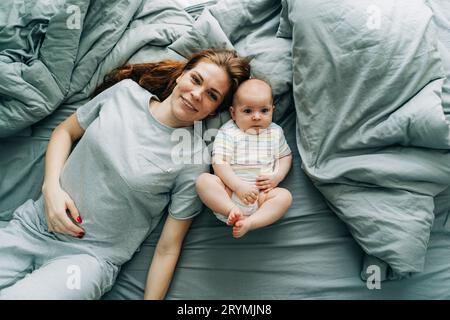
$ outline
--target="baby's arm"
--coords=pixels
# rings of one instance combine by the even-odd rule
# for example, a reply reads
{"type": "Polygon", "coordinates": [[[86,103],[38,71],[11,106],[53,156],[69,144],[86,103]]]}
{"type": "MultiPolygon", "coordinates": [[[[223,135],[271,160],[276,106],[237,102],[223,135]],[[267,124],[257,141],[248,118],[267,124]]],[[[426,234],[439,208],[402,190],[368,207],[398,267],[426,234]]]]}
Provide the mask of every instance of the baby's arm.
{"type": "Polygon", "coordinates": [[[276,160],[274,173],[271,175],[261,175],[257,177],[256,185],[260,191],[268,192],[274,188],[277,187],[280,182],[285,178],[289,171],[291,167],[292,163],[292,153],[281,158],[276,160]]]}
{"type": "Polygon", "coordinates": [[[239,198],[246,204],[252,203],[257,200],[258,196],[258,190],[256,187],[249,184],[243,181],[235,174],[230,165],[230,164],[224,161],[220,161],[220,163],[215,162],[213,165],[214,172],[222,181],[226,186],[236,193],[239,198]]]}
{"type": "Polygon", "coordinates": [[[277,164],[275,172],[275,180],[278,181],[277,186],[286,177],[291,167],[292,163],[292,153],[288,155],[283,157],[277,160],[277,164]]]}
{"type": "Polygon", "coordinates": [[[292,163],[292,153],[287,143],[282,130],[281,127],[275,126],[275,132],[278,131],[279,135],[278,142],[273,145],[276,150],[277,158],[275,161],[275,167],[273,173],[269,175],[262,175],[258,176],[256,184],[259,190],[266,192],[266,193],[273,189],[277,187],[280,182],[285,178],[289,171],[291,167],[292,163]]]}
{"type": "Polygon", "coordinates": [[[220,161],[220,163],[213,163],[213,167],[215,175],[217,175],[227,187],[234,191],[238,188],[236,187],[241,183],[241,179],[235,174],[230,165],[230,164],[224,161],[220,161]]]}
{"type": "Polygon", "coordinates": [[[250,203],[254,203],[257,199],[259,191],[255,185],[251,185],[240,179],[234,172],[230,164],[234,151],[234,141],[232,135],[227,134],[227,128],[219,130],[213,145],[213,165],[214,172],[228,188],[235,192],[238,197],[246,204],[250,203]]]}

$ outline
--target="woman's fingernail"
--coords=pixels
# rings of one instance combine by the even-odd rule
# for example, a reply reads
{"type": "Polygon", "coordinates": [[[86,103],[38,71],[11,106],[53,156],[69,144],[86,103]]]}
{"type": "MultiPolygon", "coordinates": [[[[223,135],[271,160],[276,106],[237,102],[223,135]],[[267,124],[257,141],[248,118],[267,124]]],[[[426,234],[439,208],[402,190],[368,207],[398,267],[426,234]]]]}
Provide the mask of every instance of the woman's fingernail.
{"type": "Polygon", "coordinates": [[[76,220],[78,223],[82,223],[82,220],[80,216],[79,215],[76,219],[76,220]]]}
{"type": "Polygon", "coordinates": [[[78,234],[78,238],[82,238],[85,234],[84,232],[81,232],[78,234]]]}

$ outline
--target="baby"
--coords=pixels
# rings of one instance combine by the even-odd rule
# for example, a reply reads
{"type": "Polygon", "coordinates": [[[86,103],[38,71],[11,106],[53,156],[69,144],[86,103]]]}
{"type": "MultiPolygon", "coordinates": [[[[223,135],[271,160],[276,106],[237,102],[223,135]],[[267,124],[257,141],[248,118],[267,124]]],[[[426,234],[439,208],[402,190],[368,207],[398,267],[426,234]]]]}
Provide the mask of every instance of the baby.
{"type": "Polygon", "coordinates": [[[251,79],[242,83],[234,95],[233,104],[230,108],[231,119],[220,128],[213,145],[212,160],[215,175],[204,173],[197,179],[196,186],[200,198],[214,213],[221,220],[233,227],[233,237],[238,238],[244,236],[248,231],[272,224],[283,216],[292,203],[292,195],[288,190],[277,186],[285,177],[290,169],[292,161],[291,151],[285,140],[282,128],[271,122],[274,108],[273,103],[272,90],[269,84],[259,79],[251,79]]]}

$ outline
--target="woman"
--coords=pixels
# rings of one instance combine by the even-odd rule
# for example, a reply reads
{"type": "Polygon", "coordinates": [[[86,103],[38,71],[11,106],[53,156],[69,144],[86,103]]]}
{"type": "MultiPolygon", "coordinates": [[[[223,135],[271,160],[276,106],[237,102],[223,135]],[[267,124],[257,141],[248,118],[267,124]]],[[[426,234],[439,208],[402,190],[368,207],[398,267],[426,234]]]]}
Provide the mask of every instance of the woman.
{"type": "MultiPolygon", "coordinates": [[[[147,281],[144,299],[163,299],[168,289],[180,252],[183,240],[194,216],[200,213],[202,205],[195,191],[195,179],[209,168],[207,164],[178,164],[172,157],[172,151],[178,142],[172,140],[173,130],[185,130],[198,142],[202,138],[194,135],[193,123],[215,112],[219,106],[227,106],[238,85],[249,77],[249,63],[233,51],[211,49],[194,54],[186,63],[174,61],[127,66],[114,71],[97,91],[98,95],[57,127],[52,134],[46,155],[43,194],[36,202],[29,200],[16,210],[10,224],[0,231],[0,299],[97,299],[110,289],[122,264],[129,260],[141,243],[153,229],[167,208],[169,213],[155,251],[147,281]],[[80,140],[69,157],[73,142],[80,140]]],[[[190,151],[189,157],[194,158],[196,152],[190,151]]]]}

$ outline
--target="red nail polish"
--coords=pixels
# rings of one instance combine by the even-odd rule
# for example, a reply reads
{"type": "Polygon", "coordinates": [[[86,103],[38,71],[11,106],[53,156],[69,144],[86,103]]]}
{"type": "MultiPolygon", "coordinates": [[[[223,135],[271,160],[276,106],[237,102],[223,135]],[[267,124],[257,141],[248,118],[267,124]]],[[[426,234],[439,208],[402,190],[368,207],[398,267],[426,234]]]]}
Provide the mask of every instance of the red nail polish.
{"type": "Polygon", "coordinates": [[[78,238],[82,238],[85,234],[84,232],[81,232],[78,234],[78,238]]]}
{"type": "Polygon", "coordinates": [[[82,220],[80,216],[79,215],[76,219],[76,220],[78,223],[82,223],[82,220]]]}

